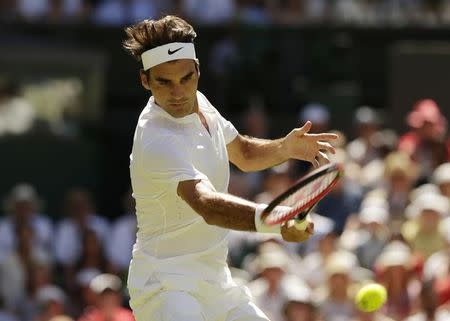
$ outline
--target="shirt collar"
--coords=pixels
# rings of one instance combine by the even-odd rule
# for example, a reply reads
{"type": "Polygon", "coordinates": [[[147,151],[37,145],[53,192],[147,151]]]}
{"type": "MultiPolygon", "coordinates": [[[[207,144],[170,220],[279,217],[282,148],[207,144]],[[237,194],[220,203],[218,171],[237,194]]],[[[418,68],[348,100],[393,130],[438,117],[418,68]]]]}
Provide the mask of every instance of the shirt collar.
{"type": "MultiPolygon", "coordinates": [[[[151,115],[152,114],[160,116],[169,119],[174,122],[179,123],[188,123],[192,122],[198,118],[198,114],[194,113],[178,118],[174,117],[167,112],[155,102],[154,96],[151,96],[148,102],[146,107],[151,115]]],[[[197,96],[199,108],[202,113],[212,113],[213,110],[208,101],[197,91],[197,96]]]]}

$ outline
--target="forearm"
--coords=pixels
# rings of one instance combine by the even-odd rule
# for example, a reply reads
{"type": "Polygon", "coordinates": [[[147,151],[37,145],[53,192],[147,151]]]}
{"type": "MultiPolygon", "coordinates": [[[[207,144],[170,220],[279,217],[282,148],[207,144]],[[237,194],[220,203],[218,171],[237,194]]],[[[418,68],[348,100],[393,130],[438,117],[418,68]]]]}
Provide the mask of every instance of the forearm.
{"type": "Polygon", "coordinates": [[[198,201],[191,205],[195,211],[201,215],[209,225],[216,225],[225,228],[244,231],[256,231],[254,219],[255,219],[255,211],[257,204],[229,194],[214,192],[208,192],[203,194],[199,197],[198,201]]]}
{"type": "Polygon", "coordinates": [[[288,156],[283,143],[284,139],[282,138],[274,140],[261,139],[245,136],[243,136],[244,142],[243,146],[244,164],[243,166],[246,171],[257,171],[266,169],[282,163],[288,160],[288,156]]]}

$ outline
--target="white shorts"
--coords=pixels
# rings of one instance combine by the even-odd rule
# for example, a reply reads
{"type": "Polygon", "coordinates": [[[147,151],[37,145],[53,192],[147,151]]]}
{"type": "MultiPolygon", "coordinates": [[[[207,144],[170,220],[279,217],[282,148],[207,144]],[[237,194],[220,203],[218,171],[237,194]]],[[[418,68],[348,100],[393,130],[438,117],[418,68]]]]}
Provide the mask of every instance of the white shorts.
{"type": "Polygon", "coordinates": [[[132,308],[136,321],[228,321],[269,321],[266,315],[253,303],[247,300],[227,311],[220,311],[220,309],[211,309],[211,305],[209,305],[200,298],[188,292],[184,291],[169,290],[158,294],[145,304],[132,308]]]}

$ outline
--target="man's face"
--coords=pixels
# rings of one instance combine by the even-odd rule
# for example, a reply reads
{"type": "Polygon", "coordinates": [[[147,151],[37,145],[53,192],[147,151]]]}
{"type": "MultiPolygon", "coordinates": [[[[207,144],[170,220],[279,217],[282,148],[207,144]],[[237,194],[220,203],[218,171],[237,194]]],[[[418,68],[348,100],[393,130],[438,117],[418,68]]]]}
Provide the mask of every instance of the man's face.
{"type": "Polygon", "coordinates": [[[196,93],[198,85],[199,74],[196,62],[191,59],[181,59],[168,62],[152,67],[149,72],[141,72],[141,80],[142,84],[146,89],[151,90],[157,104],[173,117],[180,118],[195,112],[198,108],[197,104],[196,93]]]}

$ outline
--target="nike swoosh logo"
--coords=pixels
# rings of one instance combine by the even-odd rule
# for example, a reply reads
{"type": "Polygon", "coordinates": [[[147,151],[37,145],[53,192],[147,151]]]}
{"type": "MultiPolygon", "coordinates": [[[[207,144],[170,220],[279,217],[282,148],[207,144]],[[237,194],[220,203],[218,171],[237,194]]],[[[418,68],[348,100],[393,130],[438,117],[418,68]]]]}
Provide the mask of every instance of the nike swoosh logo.
{"type": "Polygon", "coordinates": [[[171,55],[184,48],[182,47],[181,47],[177,49],[172,51],[171,49],[168,49],[168,54],[171,55]]]}

